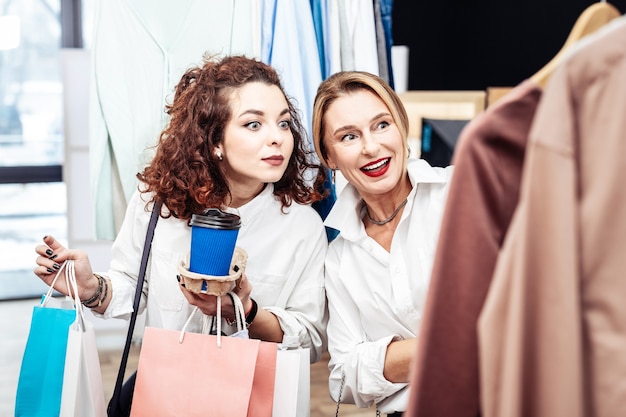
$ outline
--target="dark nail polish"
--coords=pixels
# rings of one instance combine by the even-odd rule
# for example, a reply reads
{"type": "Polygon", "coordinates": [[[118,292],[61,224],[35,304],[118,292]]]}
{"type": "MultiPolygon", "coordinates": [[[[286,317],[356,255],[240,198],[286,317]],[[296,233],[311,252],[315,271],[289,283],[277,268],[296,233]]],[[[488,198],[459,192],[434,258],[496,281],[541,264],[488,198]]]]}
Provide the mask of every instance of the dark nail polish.
{"type": "Polygon", "coordinates": [[[45,253],[47,253],[45,254],[49,256],[53,255],[53,251],[51,249],[47,249],[45,253]]]}
{"type": "Polygon", "coordinates": [[[180,285],[184,288],[186,288],[185,284],[183,283],[180,285]]]}
{"type": "Polygon", "coordinates": [[[59,270],[61,266],[59,264],[55,263],[54,265],[53,263],[53,267],[55,270],[59,270]]]}
{"type": "Polygon", "coordinates": [[[56,272],[54,270],[50,268],[46,268],[47,272],[50,273],[56,272]]]}
{"type": "Polygon", "coordinates": [[[180,275],[176,275],[176,278],[179,283],[181,279],[180,280],[180,275]]]}
{"type": "Polygon", "coordinates": [[[55,259],[58,257],[58,254],[56,254],[54,255],[49,257],[50,260],[54,260],[55,259]]]}

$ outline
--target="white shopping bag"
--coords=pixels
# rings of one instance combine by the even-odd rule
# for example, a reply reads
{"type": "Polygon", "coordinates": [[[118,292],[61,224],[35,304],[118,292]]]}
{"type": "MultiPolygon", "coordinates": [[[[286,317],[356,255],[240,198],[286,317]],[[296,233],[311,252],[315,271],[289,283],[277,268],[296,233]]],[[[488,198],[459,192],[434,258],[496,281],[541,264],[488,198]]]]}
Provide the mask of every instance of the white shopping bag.
{"type": "Polygon", "coordinates": [[[303,349],[285,350],[279,349],[276,361],[276,375],[274,391],[273,417],[310,417],[310,354],[309,349],[303,349]]]}
{"type": "MultiPolygon", "coordinates": [[[[84,318],[83,307],[78,299],[75,299],[76,313],[76,319],[69,328],[64,370],[61,400],[60,417],[107,417],[106,407],[95,333],[93,324],[84,318]]],[[[73,288],[76,295],[77,291],[72,261],[67,261],[66,276],[73,288]]]]}
{"type": "Polygon", "coordinates": [[[92,323],[84,320],[84,329],[79,328],[76,322],[71,326],[69,331],[62,392],[60,417],[106,417],[106,408],[99,360],[94,329],[92,323]]]}

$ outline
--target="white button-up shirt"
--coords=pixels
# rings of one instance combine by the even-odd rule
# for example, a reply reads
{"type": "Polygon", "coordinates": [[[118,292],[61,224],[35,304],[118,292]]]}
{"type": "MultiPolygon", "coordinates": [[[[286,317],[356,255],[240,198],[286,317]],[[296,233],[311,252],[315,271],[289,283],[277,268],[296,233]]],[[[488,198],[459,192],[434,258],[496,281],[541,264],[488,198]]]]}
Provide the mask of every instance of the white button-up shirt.
{"type": "MultiPolygon", "coordinates": [[[[245,272],[253,288],[251,296],[265,309],[276,315],[284,332],[283,346],[311,348],[311,361],[319,360],[325,342],[325,300],[323,268],[327,245],[325,230],[319,214],[311,207],[294,203],[282,213],[280,202],[273,196],[273,184],[268,184],[263,192],[243,206],[237,209],[242,221],[236,244],[247,252],[248,258],[245,272]]],[[[177,280],[179,262],[187,257],[190,248],[191,230],[186,221],[170,218],[158,218],[145,280],[140,311],[147,307],[146,326],[181,330],[193,308],[183,296],[177,280]]],[[[112,299],[103,317],[128,318],[131,313],[140,262],[150,215],[145,208],[145,197],[136,192],[129,203],[124,222],[112,248],[112,259],[109,271],[104,274],[112,280],[112,299]]],[[[187,329],[194,332],[202,332],[202,314],[196,314],[187,329]]],[[[221,330],[229,334],[236,331],[224,322],[221,330]]]]}
{"type": "Polygon", "coordinates": [[[361,197],[353,186],[349,185],[343,190],[324,224],[340,231],[339,236],[330,244],[326,260],[326,287],[330,317],[327,329],[330,356],[330,389],[332,397],[336,400],[340,390],[343,372],[346,378],[341,401],[367,408],[375,402],[382,413],[405,411],[408,403],[408,383],[390,383],[383,376],[384,361],[388,344],[393,341],[416,337],[428,286],[440,225],[453,168],[433,168],[426,161],[411,159],[408,164],[409,177],[413,187],[393,238],[389,253],[367,234],[362,220],[364,213],[361,197]]]}

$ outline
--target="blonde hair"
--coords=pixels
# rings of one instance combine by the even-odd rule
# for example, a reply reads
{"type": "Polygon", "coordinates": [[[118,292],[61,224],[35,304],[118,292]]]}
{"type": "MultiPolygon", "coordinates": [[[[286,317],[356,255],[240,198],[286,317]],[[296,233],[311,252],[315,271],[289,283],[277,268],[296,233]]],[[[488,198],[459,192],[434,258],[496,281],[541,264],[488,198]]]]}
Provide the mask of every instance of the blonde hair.
{"type": "Polygon", "coordinates": [[[312,121],[312,136],[316,152],[321,162],[328,168],[326,148],[324,142],[325,126],[324,117],[330,105],[338,98],[362,90],[369,91],[381,99],[389,110],[402,136],[406,149],[409,125],[407,113],[401,100],[397,94],[382,78],[370,73],[358,71],[344,71],[335,73],[320,84],[314,102],[312,121]]]}

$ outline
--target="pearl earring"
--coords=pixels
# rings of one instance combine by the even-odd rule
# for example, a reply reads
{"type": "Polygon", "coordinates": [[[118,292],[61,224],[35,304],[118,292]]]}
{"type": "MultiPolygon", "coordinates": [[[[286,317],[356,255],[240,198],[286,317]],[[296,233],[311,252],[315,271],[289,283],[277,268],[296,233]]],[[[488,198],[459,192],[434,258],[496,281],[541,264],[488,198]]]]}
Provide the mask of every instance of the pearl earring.
{"type": "Polygon", "coordinates": [[[223,155],[220,149],[218,148],[215,152],[215,154],[218,160],[221,161],[223,160],[223,155]]]}

